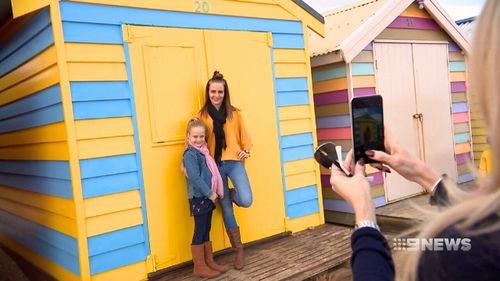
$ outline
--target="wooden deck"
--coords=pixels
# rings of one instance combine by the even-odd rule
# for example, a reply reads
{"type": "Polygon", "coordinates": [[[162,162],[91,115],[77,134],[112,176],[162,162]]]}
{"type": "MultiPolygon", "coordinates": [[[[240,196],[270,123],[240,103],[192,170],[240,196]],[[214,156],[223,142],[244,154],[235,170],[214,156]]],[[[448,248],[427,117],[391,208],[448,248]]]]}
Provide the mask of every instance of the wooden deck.
{"type": "MultiPolygon", "coordinates": [[[[352,280],[349,262],[351,253],[350,246],[350,236],[352,232],[352,227],[332,224],[327,224],[271,241],[256,244],[246,248],[246,266],[241,272],[233,269],[211,280],[293,280],[308,280],[312,281],[335,280],[352,280]]],[[[429,195],[420,195],[381,207],[376,210],[377,218],[383,232],[390,244],[395,235],[429,218],[438,208],[428,205],[429,195]]],[[[192,275],[192,265],[188,265],[179,269],[155,273],[150,279],[155,281],[172,280],[206,280],[192,275]]],[[[219,255],[216,259],[221,264],[232,265],[233,253],[219,255]]],[[[352,214],[344,214],[341,220],[349,224],[355,222],[352,214]]]]}
{"type": "MultiPolygon", "coordinates": [[[[245,249],[246,259],[246,266],[240,271],[233,269],[211,280],[243,280],[247,281],[258,280],[303,280],[317,275],[330,269],[341,266],[349,259],[351,254],[350,243],[351,227],[326,224],[315,228],[300,232],[280,239],[251,246],[245,249]]],[[[205,280],[192,275],[192,265],[163,274],[157,273],[149,280],[205,280]]],[[[215,258],[219,264],[231,265],[234,255],[230,253],[215,258]]]]}

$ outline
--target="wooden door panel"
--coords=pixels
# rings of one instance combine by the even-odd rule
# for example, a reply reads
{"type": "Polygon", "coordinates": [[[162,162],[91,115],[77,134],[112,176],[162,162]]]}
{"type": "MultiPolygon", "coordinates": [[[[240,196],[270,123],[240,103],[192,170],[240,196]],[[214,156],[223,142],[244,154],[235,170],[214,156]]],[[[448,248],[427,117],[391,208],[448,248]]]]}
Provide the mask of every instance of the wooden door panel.
{"type": "MultiPolygon", "coordinates": [[[[377,88],[378,93],[383,97],[384,113],[384,122],[401,145],[411,153],[418,157],[419,151],[418,131],[417,122],[412,115],[416,113],[415,96],[415,86],[413,74],[412,49],[410,44],[382,43],[375,43],[375,52],[377,68],[376,70],[377,88]]],[[[409,182],[401,176],[396,173],[386,174],[385,182],[386,190],[386,198],[388,202],[398,200],[422,192],[422,188],[416,184],[409,182]]]]}

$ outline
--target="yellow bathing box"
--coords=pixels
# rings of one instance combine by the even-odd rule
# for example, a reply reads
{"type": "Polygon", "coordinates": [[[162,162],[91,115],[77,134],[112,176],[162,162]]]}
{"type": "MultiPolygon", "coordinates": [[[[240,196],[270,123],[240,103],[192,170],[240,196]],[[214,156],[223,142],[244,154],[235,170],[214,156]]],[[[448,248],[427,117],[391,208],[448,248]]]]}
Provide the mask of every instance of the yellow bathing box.
{"type": "MultiPolygon", "coordinates": [[[[204,101],[204,85],[214,70],[220,70],[229,82],[233,104],[240,108],[253,141],[252,157],[246,163],[254,195],[254,203],[249,209],[238,209],[236,213],[244,242],[255,241],[289,231],[294,232],[324,223],[319,170],[313,159],[313,147],[317,145],[308,44],[308,31],[323,35],[323,17],[300,0],[141,0],[81,0],[69,1],[47,0],[1,0],[0,31],[0,240],[2,244],[56,278],[62,280],[141,280],[150,273],[189,261],[193,223],[189,213],[185,180],[180,170],[186,121],[198,111],[204,101]]],[[[212,235],[215,251],[228,247],[219,207],[214,217],[212,235]]]]}

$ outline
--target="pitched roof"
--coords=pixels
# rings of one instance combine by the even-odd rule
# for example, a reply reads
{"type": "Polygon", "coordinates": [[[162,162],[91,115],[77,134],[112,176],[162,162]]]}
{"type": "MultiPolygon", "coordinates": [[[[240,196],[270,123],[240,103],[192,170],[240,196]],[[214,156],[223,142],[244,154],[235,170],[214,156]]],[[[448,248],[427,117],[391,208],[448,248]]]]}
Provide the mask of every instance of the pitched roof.
{"type": "MultiPolygon", "coordinates": [[[[323,14],[325,17],[325,38],[321,38],[315,34],[310,34],[310,49],[312,57],[326,54],[335,51],[339,51],[346,62],[350,62],[354,57],[404,11],[404,10],[416,0],[362,0],[350,5],[338,8],[323,14]]],[[[469,44],[465,36],[460,29],[437,2],[436,0],[419,0],[424,6],[426,10],[433,18],[450,36],[463,50],[467,52],[469,48],[469,44]]]]}

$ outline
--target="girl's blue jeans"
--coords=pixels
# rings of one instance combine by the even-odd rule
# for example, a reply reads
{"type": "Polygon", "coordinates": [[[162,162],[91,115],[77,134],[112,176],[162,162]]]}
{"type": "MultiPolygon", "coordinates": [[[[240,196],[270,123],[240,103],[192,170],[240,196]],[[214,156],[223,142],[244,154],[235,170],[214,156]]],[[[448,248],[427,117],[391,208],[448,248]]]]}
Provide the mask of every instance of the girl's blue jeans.
{"type": "Polygon", "coordinates": [[[232,181],[235,190],[234,201],[241,207],[249,207],[252,203],[252,193],[250,183],[245,169],[241,161],[227,160],[229,161],[223,161],[217,165],[222,178],[224,186],[224,196],[220,201],[224,222],[226,229],[232,229],[238,227],[234,214],[233,206],[229,190],[228,178],[232,181]]]}

